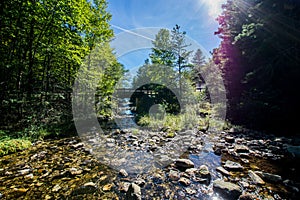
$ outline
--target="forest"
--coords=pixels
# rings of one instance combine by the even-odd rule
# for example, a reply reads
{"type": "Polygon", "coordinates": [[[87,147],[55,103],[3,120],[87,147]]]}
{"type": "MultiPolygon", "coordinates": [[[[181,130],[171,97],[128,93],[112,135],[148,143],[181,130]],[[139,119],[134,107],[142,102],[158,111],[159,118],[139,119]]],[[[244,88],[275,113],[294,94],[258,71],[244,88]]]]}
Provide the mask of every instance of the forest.
{"type": "Polygon", "coordinates": [[[189,50],[185,28],[176,24],[170,29],[163,28],[155,35],[151,52],[130,83],[133,89],[151,91],[151,95],[134,93],[130,100],[130,117],[140,128],[122,129],[123,117],[114,111],[129,102],[117,100],[116,95],[128,71],[120,61],[111,45],[115,35],[110,23],[112,16],[107,9],[110,0],[1,0],[0,5],[0,117],[0,199],[64,199],[68,198],[99,199],[186,199],[194,198],[201,199],[221,198],[226,199],[298,199],[300,185],[299,171],[300,144],[298,118],[300,107],[299,83],[300,75],[300,2],[296,0],[228,0],[222,6],[222,13],[217,17],[218,27],[213,34],[221,39],[219,46],[211,50],[207,58],[201,49],[189,50]],[[77,111],[81,119],[90,120],[83,106],[91,101],[98,122],[105,126],[103,134],[95,129],[83,136],[78,137],[74,104],[82,110],[77,111]],[[226,96],[226,114],[223,127],[212,117],[220,107],[213,106],[210,91],[223,92],[226,96]],[[201,76],[216,69],[221,72],[219,76],[201,76]],[[139,160],[128,164],[117,156],[127,160],[139,160]],[[158,169],[144,172],[149,165],[158,169]],[[81,92],[76,90],[76,84],[81,84],[81,92]],[[81,96],[75,104],[73,98],[77,95],[81,96]],[[224,91],[217,85],[224,82],[224,91]],[[30,184],[40,186],[30,189],[30,184]],[[90,97],[91,88],[96,92],[90,97]],[[38,162],[45,164],[45,169],[38,162]],[[127,154],[120,153],[119,148],[127,154]]]}

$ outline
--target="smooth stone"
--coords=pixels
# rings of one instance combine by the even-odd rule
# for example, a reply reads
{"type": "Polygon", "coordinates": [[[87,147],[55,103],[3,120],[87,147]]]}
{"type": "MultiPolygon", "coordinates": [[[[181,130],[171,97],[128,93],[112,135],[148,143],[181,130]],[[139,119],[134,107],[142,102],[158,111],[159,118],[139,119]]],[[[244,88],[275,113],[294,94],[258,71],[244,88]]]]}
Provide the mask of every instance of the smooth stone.
{"type": "Polygon", "coordinates": [[[180,179],[180,175],[177,171],[173,170],[170,170],[169,175],[169,179],[173,181],[176,181],[180,179]]]}
{"type": "Polygon", "coordinates": [[[88,182],[90,183],[87,183],[80,187],[74,190],[73,190],[72,194],[74,195],[89,194],[94,193],[97,189],[97,188],[94,183],[88,182]]]}
{"type": "Polygon", "coordinates": [[[33,179],[34,177],[34,175],[33,174],[30,174],[23,176],[28,179],[33,179]]]}
{"type": "Polygon", "coordinates": [[[230,172],[229,172],[225,169],[222,167],[217,167],[216,170],[223,174],[228,176],[229,174],[230,176],[230,172]]]}
{"type": "Polygon", "coordinates": [[[182,177],[179,179],[179,183],[180,183],[185,186],[188,186],[192,183],[191,182],[188,178],[182,177]]]}
{"type": "Polygon", "coordinates": [[[251,170],[250,171],[249,169],[248,174],[252,180],[255,184],[259,184],[262,185],[266,183],[256,174],[256,173],[251,170]]]}
{"type": "Polygon", "coordinates": [[[58,184],[57,184],[52,188],[52,192],[56,192],[60,190],[61,188],[62,187],[58,184]]]}
{"type": "Polygon", "coordinates": [[[198,173],[201,178],[205,178],[210,179],[211,177],[208,167],[205,165],[201,165],[199,168],[199,169],[198,173]]]}
{"type": "Polygon", "coordinates": [[[20,170],[18,171],[19,175],[26,175],[30,173],[30,169],[22,169],[24,170],[20,170]]]}
{"type": "Polygon", "coordinates": [[[82,143],[78,143],[73,145],[72,144],[72,148],[77,149],[83,147],[85,145],[82,143]]]}
{"type": "Polygon", "coordinates": [[[125,199],[128,200],[141,200],[141,190],[140,186],[136,185],[135,183],[131,183],[129,186],[127,193],[126,191],[126,195],[125,199]]]}
{"type": "Polygon", "coordinates": [[[242,190],[241,187],[235,184],[218,179],[214,181],[213,186],[214,191],[218,193],[223,197],[229,200],[234,200],[238,199],[238,197],[242,194],[242,190]]]}
{"type": "Polygon", "coordinates": [[[282,177],[279,175],[272,174],[259,171],[255,171],[255,173],[265,180],[277,183],[282,181],[282,177]]]}
{"type": "Polygon", "coordinates": [[[182,168],[186,169],[189,168],[193,168],[194,166],[194,164],[191,160],[187,159],[177,159],[175,162],[175,166],[178,168],[182,168]]]}
{"type": "Polygon", "coordinates": [[[230,170],[239,170],[245,168],[239,164],[239,163],[228,160],[225,162],[224,168],[226,168],[230,170]]]}
{"type": "Polygon", "coordinates": [[[259,199],[256,195],[248,193],[246,193],[241,195],[240,194],[239,200],[254,200],[259,199]]]}
{"type": "Polygon", "coordinates": [[[189,175],[190,176],[194,176],[195,174],[198,170],[197,168],[189,168],[185,170],[185,173],[189,175]]]}
{"type": "Polygon", "coordinates": [[[113,185],[114,184],[107,184],[103,186],[102,190],[105,192],[110,191],[113,185]]]}
{"type": "Polygon", "coordinates": [[[70,168],[69,171],[72,175],[80,175],[83,171],[83,170],[75,168],[70,168]]]}
{"type": "Polygon", "coordinates": [[[97,187],[95,183],[93,182],[89,182],[87,183],[86,183],[82,186],[87,187],[92,187],[96,188],[97,187]]]}
{"type": "Polygon", "coordinates": [[[189,188],[187,188],[185,189],[188,194],[192,195],[197,193],[197,191],[193,189],[189,188]]]}
{"type": "Polygon", "coordinates": [[[119,172],[120,175],[124,177],[127,177],[128,175],[128,174],[125,169],[121,169],[119,172]]]}
{"type": "Polygon", "coordinates": [[[122,192],[127,192],[130,185],[130,183],[128,182],[121,182],[119,185],[119,191],[122,192]]]}
{"type": "Polygon", "coordinates": [[[247,146],[243,145],[235,145],[234,150],[235,148],[235,152],[240,153],[248,153],[249,152],[249,148],[247,146]]]}
{"type": "Polygon", "coordinates": [[[138,179],[134,180],[134,183],[141,187],[142,187],[146,184],[145,180],[141,178],[136,178],[138,179]]]}
{"type": "Polygon", "coordinates": [[[235,141],[234,137],[228,136],[226,138],[225,136],[225,141],[229,143],[234,143],[235,141]]]}

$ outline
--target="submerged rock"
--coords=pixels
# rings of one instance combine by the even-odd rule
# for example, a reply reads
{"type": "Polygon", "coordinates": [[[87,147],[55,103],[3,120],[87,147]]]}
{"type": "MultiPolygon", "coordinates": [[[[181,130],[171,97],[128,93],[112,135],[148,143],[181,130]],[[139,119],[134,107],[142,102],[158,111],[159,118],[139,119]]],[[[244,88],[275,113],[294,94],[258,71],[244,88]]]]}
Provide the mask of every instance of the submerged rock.
{"type": "Polygon", "coordinates": [[[225,181],[219,179],[214,181],[213,186],[214,191],[218,193],[223,197],[229,200],[234,200],[238,199],[238,197],[242,194],[242,190],[241,187],[235,184],[229,182],[225,182],[225,181]]]}
{"type": "Polygon", "coordinates": [[[52,188],[52,192],[58,192],[61,188],[62,187],[58,184],[57,184],[52,188]]]}
{"type": "Polygon", "coordinates": [[[239,200],[254,200],[259,199],[256,195],[248,193],[246,193],[241,195],[240,194],[239,200]]]}

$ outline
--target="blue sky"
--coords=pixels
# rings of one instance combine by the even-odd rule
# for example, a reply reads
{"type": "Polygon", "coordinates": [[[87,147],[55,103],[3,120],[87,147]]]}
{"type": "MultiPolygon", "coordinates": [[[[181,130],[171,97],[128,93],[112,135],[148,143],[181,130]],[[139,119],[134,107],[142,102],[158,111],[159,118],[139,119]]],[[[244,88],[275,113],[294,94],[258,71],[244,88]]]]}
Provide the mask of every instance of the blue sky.
{"type": "Polygon", "coordinates": [[[124,65],[126,69],[132,69],[142,65],[145,59],[147,58],[150,51],[149,48],[145,48],[149,43],[151,46],[151,41],[159,29],[162,28],[172,29],[177,24],[181,26],[181,31],[187,31],[188,43],[194,43],[200,45],[202,50],[207,53],[218,46],[220,41],[218,37],[213,34],[217,29],[218,25],[215,19],[221,11],[221,4],[225,2],[225,0],[108,0],[108,10],[112,15],[111,25],[115,33],[117,40],[113,42],[112,46],[118,50],[120,48],[126,49],[129,51],[123,51],[122,55],[120,54],[118,59],[124,65]],[[136,48],[140,46],[142,48],[136,48]]]}

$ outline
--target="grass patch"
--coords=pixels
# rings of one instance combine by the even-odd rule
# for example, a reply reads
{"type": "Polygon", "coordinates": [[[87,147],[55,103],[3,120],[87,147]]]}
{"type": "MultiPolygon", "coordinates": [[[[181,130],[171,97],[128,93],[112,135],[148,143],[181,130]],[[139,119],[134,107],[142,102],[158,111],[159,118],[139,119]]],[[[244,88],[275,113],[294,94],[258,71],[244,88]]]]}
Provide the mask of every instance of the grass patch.
{"type": "MultiPolygon", "coordinates": [[[[156,130],[159,130],[163,128],[167,128],[168,129],[170,133],[183,130],[186,129],[191,129],[196,127],[201,117],[197,114],[197,110],[198,109],[193,106],[188,106],[181,114],[175,115],[167,113],[163,119],[161,119],[157,118],[146,115],[140,118],[138,122],[139,125],[142,126],[156,130]]],[[[169,136],[172,137],[172,135],[169,136]]]]}
{"type": "Polygon", "coordinates": [[[43,128],[39,128],[38,126],[33,125],[27,128],[26,128],[22,131],[12,132],[14,131],[6,131],[0,130],[0,156],[1,156],[19,151],[27,148],[31,146],[33,141],[41,140],[46,137],[52,134],[50,132],[43,128]]]}
{"type": "Polygon", "coordinates": [[[26,149],[32,145],[31,141],[26,139],[8,139],[0,141],[0,156],[2,156],[10,153],[14,153],[20,150],[26,149]]]}

